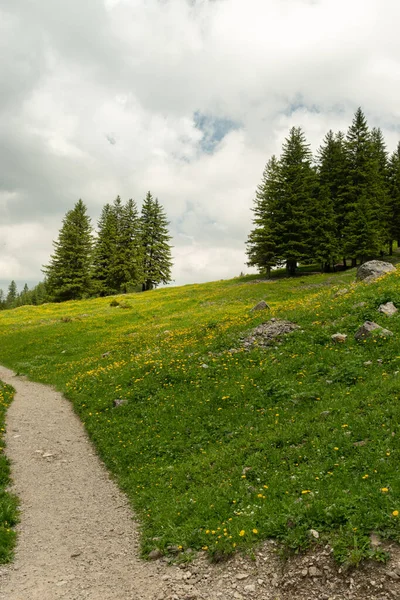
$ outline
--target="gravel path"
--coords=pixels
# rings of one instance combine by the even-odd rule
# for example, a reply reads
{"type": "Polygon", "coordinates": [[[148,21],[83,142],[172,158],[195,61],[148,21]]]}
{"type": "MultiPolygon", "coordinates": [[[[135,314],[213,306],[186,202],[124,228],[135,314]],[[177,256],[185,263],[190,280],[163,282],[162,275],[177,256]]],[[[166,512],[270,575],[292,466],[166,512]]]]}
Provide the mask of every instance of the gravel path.
{"type": "Polygon", "coordinates": [[[73,411],[69,402],[51,388],[16,377],[7,369],[0,367],[0,379],[12,385],[17,391],[14,401],[9,409],[7,421],[7,453],[11,459],[15,490],[21,501],[22,514],[16,563],[0,578],[0,600],[39,600],[74,599],[107,600],[146,599],[157,597],[159,586],[156,565],[138,560],[137,530],[125,497],[119,491],[96,456],[80,421],[73,411]]]}
{"type": "Polygon", "coordinates": [[[268,542],[256,549],[252,558],[237,555],[226,563],[211,566],[203,554],[190,564],[166,566],[167,557],[151,563],[138,559],[138,532],[126,499],[118,489],[97,457],[79,420],[68,401],[53,389],[16,376],[7,369],[0,367],[0,379],[12,385],[17,393],[7,415],[7,453],[11,460],[15,491],[21,500],[21,521],[15,563],[0,569],[0,600],[294,600],[388,600],[400,598],[400,549],[391,543],[392,561],[387,565],[370,563],[356,572],[342,572],[333,561],[329,546],[316,547],[313,552],[284,561],[279,559],[274,542],[268,542]]]}

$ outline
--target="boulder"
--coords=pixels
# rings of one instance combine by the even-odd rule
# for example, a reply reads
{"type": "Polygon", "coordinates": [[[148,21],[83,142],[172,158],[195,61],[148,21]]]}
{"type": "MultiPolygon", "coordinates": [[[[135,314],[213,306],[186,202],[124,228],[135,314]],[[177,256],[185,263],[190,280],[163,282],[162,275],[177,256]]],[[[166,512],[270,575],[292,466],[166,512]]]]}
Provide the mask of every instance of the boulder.
{"type": "Polygon", "coordinates": [[[251,310],[252,311],[250,312],[263,310],[270,309],[270,307],[266,302],[262,300],[254,306],[251,310]]]}
{"type": "Polygon", "coordinates": [[[384,304],[379,305],[378,311],[388,316],[393,316],[396,312],[397,314],[398,310],[395,305],[391,302],[388,302],[384,304]]]}
{"type": "Polygon", "coordinates": [[[396,271],[396,268],[390,263],[376,260],[372,260],[365,263],[360,266],[357,271],[357,280],[365,283],[369,283],[382,276],[383,275],[396,271]]]}
{"type": "Polygon", "coordinates": [[[355,334],[355,340],[362,340],[370,337],[376,335],[383,337],[389,337],[393,335],[393,333],[374,322],[366,321],[357,331],[355,334]]]}

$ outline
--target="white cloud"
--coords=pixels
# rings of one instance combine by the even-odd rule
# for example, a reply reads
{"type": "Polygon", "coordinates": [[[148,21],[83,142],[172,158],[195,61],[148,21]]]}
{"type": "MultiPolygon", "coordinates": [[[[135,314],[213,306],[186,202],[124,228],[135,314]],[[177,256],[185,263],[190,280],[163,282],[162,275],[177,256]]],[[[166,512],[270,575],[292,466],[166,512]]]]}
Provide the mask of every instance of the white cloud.
{"type": "Polygon", "coordinates": [[[270,154],[278,153],[291,125],[301,125],[315,150],[328,129],[347,129],[357,106],[363,106],[371,126],[381,125],[391,151],[400,138],[398,97],[400,93],[400,49],[397,30],[400,6],[395,0],[387,0],[384,6],[376,0],[246,0],[114,0],[58,3],[44,0],[35,9],[21,0],[4,0],[0,11],[0,48],[6,60],[1,63],[2,95],[0,102],[0,151],[3,170],[0,179],[1,240],[7,239],[7,249],[0,246],[2,278],[39,280],[41,264],[47,261],[64,214],[82,196],[95,222],[103,205],[119,194],[124,198],[134,197],[139,203],[148,189],[158,196],[171,221],[175,263],[173,278],[180,283],[232,276],[245,269],[244,243],[250,228],[252,198],[270,154]],[[202,144],[202,132],[196,124],[195,113],[237,124],[208,154],[202,144]]]}

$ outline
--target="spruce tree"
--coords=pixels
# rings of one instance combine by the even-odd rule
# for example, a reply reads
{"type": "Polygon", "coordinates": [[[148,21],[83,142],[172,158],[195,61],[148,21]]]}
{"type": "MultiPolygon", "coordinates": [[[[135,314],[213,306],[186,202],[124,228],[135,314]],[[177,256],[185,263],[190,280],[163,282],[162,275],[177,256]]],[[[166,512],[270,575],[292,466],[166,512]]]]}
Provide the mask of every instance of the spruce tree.
{"type": "Polygon", "coordinates": [[[267,277],[270,276],[271,268],[277,264],[276,248],[277,244],[274,234],[274,215],[279,198],[279,163],[275,155],[268,162],[264,170],[262,181],[257,188],[253,209],[254,215],[253,222],[254,228],[250,233],[248,237],[247,243],[248,266],[257,266],[260,271],[265,271],[267,277]]]}
{"type": "Polygon", "coordinates": [[[171,270],[172,266],[171,249],[169,242],[171,238],[168,231],[168,222],[163,208],[157,199],[153,199],[152,194],[148,192],[142,206],[141,215],[141,233],[143,260],[143,282],[142,287],[143,291],[152,289],[161,283],[166,284],[171,281],[171,270]]]}
{"type": "Polygon", "coordinates": [[[118,195],[112,206],[108,204],[104,206],[98,225],[98,234],[95,245],[94,258],[94,277],[97,293],[104,295],[123,293],[133,289],[143,282],[142,264],[142,249],[140,233],[140,220],[135,202],[131,199],[124,205],[118,195]]]}
{"type": "Polygon", "coordinates": [[[374,128],[371,132],[372,155],[374,172],[372,180],[371,193],[371,208],[373,215],[373,221],[377,228],[377,241],[380,247],[381,254],[385,248],[389,249],[390,237],[390,212],[388,155],[384,138],[382,132],[379,128],[374,128]]]}
{"type": "Polygon", "coordinates": [[[356,112],[346,137],[345,147],[347,164],[347,175],[344,193],[346,200],[346,210],[344,232],[344,250],[346,255],[352,258],[353,267],[357,264],[357,259],[364,261],[368,257],[379,254],[381,244],[380,227],[376,207],[376,191],[374,181],[376,173],[376,162],[371,135],[364,115],[360,107],[356,112]]]}
{"type": "Polygon", "coordinates": [[[344,193],[346,178],[346,161],[344,149],[344,136],[342,132],[335,134],[330,130],[326,135],[317,153],[318,187],[318,198],[320,206],[316,213],[315,234],[316,240],[314,252],[318,260],[325,262],[325,270],[328,262],[333,262],[343,255],[344,235],[344,227],[346,211],[346,200],[344,193]],[[318,222],[318,214],[322,215],[321,222],[318,222]]]}
{"type": "Polygon", "coordinates": [[[287,269],[290,275],[294,275],[299,261],[311,258],[312,254],[312,216],[317,180],[315,171],[312,166],[312,155],[301,128],[293,127],[283,145],[283,150],[279,165],[279,200],[276,204],[274,215],[273,234],[276,241],[276,251],[278,260],[285,261],[287,269]]]}
{"type": "Polygon", "coordinates": [[[7,308],[13,308],[16,304],[17,297],[18,293],[17,290],[17,286],[14,280],[12,280],[8,288],[8,291],[6,299],[6,304],[7,308]]]}
{"type": "Polygon", "coordinates": [[[48,265],[44,267],[43,271],[46,275],[46,285],[49,295],[56,301],[62,301],[82,298],[90,294],[91,288],[92,246],[92,231],[90,219],[86,213],[86,207],[80,199],[72,209],[66,213],[57,241],[53,242],[55,250],[48,265]]]}
{"type": "Polygon", "coordinates": [[[388,168],[388,215],[389,229],[388,233],[389,253],[393,254],[393,243],[395,239],[400,247],[400,142],[390,158],[388,168]]]}

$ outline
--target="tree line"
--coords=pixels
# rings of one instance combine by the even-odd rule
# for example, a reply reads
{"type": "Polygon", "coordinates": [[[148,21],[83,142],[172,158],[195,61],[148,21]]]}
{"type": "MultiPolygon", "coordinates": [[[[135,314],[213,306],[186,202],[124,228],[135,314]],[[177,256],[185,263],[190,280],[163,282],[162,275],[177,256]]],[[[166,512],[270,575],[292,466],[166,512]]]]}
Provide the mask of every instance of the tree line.
{"type": "Polygon", "coordinates": [[[400,144],[390,157],[380,128],[370,129],[361,107],[356,112],[347,133],[328,131],[314,158],[301,127],[293,127],[283,145],[281,157],[272,156],[266,165],[261,182],[256,191],[253,208],[253,228],[248,237],[247,244],[248,265],[257,267],[269,276],[272,268],[285,265],[290,275],[295,274],[298,263],[317,262],[325,272],[337,268],[339,261],[344,269],[349,263],[353,266],[368,259],[381,256],[385,253],[392,254],[394,241],[400,242],[400,144]]]}
{"type": "Polygon", "coordinates": [[[161,284],[170,283],[172,265],[170,239],[168,228],[169,224],[162,205],[148,192],[139,213],[136,203],[131,199],[123,203],[119,195],[112,204],[108,203],[103,207],[95,237],[85,204],[80,199],[73,208],[65,214],[57,240],[53,242],[54,252],[50,258],[49,264],[42,268],[46,278],[31,291],[26,284],[22,293],[18,294],[15,282],[11,282],[7,296],[0,290],[0,308],[12,308],[26,304],[39,304],[50,301],[59,302],[69,300],[131,292],[151,290],[161,284]]]}

